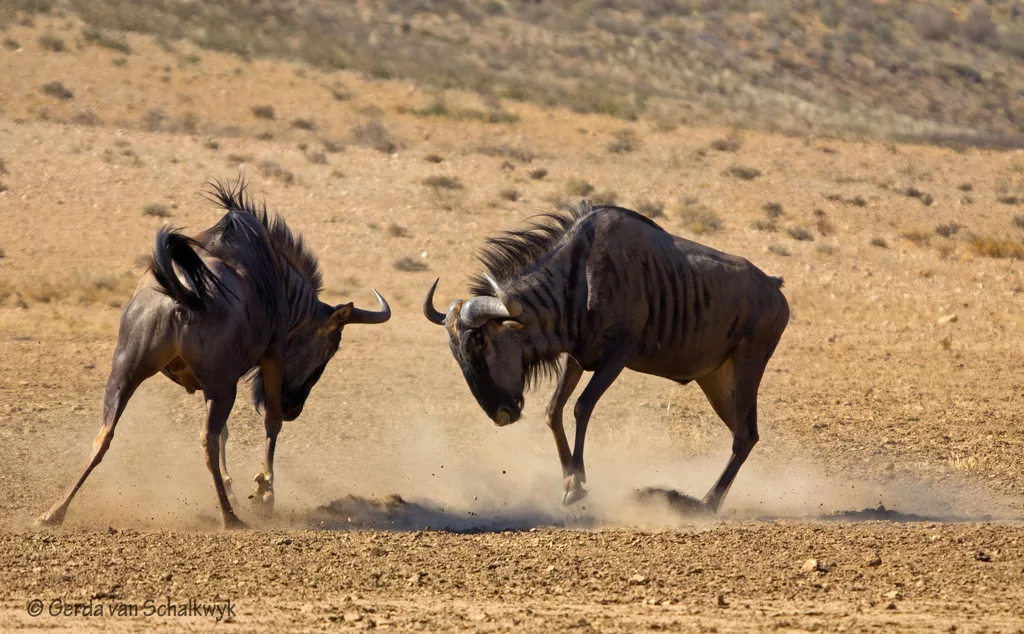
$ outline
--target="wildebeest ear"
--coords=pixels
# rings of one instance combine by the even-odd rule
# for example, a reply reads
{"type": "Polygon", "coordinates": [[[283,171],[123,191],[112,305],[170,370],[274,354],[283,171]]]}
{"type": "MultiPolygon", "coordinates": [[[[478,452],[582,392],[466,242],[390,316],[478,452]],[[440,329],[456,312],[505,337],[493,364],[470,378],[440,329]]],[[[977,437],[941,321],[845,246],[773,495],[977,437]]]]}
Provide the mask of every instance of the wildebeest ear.
{"type": "Polygon", "coordinates": [[[329,330],[335,330],[339,329],[347,323],[353,311],[353,303],[349,301],[349,303],[338,305],[332,313],[328,321],[327,328],[329,330]]]}

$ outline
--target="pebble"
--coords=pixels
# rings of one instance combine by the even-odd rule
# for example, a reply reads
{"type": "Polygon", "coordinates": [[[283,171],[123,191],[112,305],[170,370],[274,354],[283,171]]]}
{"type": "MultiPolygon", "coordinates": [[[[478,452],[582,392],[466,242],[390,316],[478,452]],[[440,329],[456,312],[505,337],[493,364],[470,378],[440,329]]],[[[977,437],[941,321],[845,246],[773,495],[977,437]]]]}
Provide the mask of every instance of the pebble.
{"type": "Polygon", "coordinates": [[[901,599],[903,598],[901,594],[898,590],[893,590],[886,593],[883,597],[890,599],[901,599]]]}
{"type": "Polygon", "coordinates": [[[958,321],[958,314],[952,314],[943,316],[938,319],[938,324],[942,325],[945,324],[954,323],[958,321]]]}
{"type": "Polygon", "coordinates": [[[820,569],[820,562],[816,559],[807,559],[803,564],[801,568],[802,572],[812,572],[816,571],[820,569]]]}
{"type": "Polygon", "coordinates": [[[649,580],[646,576],[638,574],[634,574],[629,580],[630,585],[646,585],[649,580]]]}
{"type": "Polygon", "coordinates": [[[868,556],[864,561],[864,566],[869,567],[876,567],[882,565],[882,560],[879,554],[875,553],[875,554],[868,556]]]}

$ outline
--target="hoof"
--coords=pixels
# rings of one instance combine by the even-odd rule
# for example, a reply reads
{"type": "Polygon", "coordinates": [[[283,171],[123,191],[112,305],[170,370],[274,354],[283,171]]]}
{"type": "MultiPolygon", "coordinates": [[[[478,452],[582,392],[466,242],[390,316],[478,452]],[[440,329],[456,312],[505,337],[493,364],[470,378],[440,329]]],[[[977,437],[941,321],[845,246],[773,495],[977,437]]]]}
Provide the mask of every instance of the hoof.
{"type": "Polygon", "coordinates": [[[249,528],[247,524],[240,520],[237,516],[232,515],[224,518],[223,525],[224,530],[244,530],[249,528]]]}
{"type": "Polygon", "coordinates": [[[588,493],[582,486],[585,476],[578,472],[565,476],[564,485],[565,494],[561,503],[565,506],[569,506],[574,504],[585,498],[588,493]]]}
{"type": "Polygon", "coordinates": [[[264,474],[260,473],[255,476],[254,481],[256,485],[249,499],[256,510],[265,517],[273,515],[275,497],[271,480],[264,474]]]}
{"type": "Polygon", "coordinates": [[[34,528],[53,528],[61,526],[64,520],[64,513],[59,513],[47,512],[37,518],[33,524],[34,528]]]}
{"type": "Polygon", "coordinates": [[[588,491],[580,487],[566,492],[562,501],[563,506],[570,506],[582,500],[587,497],[588,491]]]}

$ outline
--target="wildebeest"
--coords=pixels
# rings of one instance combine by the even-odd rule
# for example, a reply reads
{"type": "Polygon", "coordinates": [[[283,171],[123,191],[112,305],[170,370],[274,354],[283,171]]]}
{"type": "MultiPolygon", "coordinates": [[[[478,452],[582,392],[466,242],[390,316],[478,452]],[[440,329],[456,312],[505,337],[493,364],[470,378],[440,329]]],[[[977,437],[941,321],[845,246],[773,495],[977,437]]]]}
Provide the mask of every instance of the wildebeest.
{"type": "Polygon", "coordinates": [[[273,508],[273,464],[276,440],[283,422],[299,417],[310,391],[339,347],[344,326],[351,324],[380,324],[391,318],[388,303],[375,291],[381,311],[356,309],[351,302],[333,306],[319,300],[323,280],[317,259],[280,216],[268,216],[265,203],[258,205],[247,195],[241,178],[233,187],[214,182],[206,195],[227,212],[220,221],[193,239],[167,227],[159,231],[150,265],[123,311],[111,372],[106,385],[103,423],[86,468],[64,497],[38,520],[41,525],[60,525],[73,497],[107,451],[119,419],[133,393],[142,382],[159,371],[191,393],[201,389],[208,410],[202,439],[208,468],[212,474],[225,527],[242,527],[229,502],[230,480],[225,471],[224,446],[228,436],[226,423],[233,406],[239,379],[251,375],[253,404],[265,410],[266,445],[262,467],[255,479],[254,503],[268,514],[273,508]]]}
{"type": "Polygon", "coordinates": [[[587,425],[597,401],[625,368],[682,382],[696,381],[733,435],[732,456],[720,478],[703,500],[704,508],[716,512],[757,439],[757,395],[762,376],[788,322],[789,310],[780,278],[769,276],[745,260],[670,234],[653,221],[631,210],[582,202],[566,214],[545,214],[546,221],[489,239],[481,257],[485,272],[472,280],[470,300],[453,300],[445,315],[433,307],[436,280],[426,295],[423,308],[428,320],[446,327],[451,349],[478,404],[499,427],[515,422],[521,416],[525,388],[539,376],[557,371],[557,387],[547,409],[547,423],[553,432],[564,477],[564,504],[571,504],[586,496],[583,452],[587,425]],[[585,370],[595,373],[575,404],[575,447],[571,454],[562,424],[562,411],[585,370]]]}

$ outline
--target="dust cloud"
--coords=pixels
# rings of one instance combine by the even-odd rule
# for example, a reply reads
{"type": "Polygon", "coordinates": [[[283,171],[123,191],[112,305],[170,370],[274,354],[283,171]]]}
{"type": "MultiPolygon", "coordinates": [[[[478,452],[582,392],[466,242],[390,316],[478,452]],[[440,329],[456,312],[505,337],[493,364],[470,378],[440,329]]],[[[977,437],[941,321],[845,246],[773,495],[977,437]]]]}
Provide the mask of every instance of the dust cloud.
{"type": "MultiPolygon", "coordinates": [[[[406,420],[368,424],[328,436],[329,415],[315,412],[311,421],[286,425],[279,442],[276,467],[277,516],[269,520],[256,517],[247,500],[262,454],[262,420],[239,398],[232,420],[228,456],[237,513],[255,528],[280,528],[414,530],[426,528],[462,531],[522,530],[537,527],[664,529],[683,526],[700,529],[723,521],[793,519],[916,519],[952,520],[1009,518],[1010,507],[987,491],[947,488],[912,480],[860,481],[823,473],[820,465],[793,459],[800,451],[781,440],[763,439],[743,467],[719,515],[680,512],[675,500],[703,497],[725,466],[730,446],[727,431],[701,447],[706,452],[693,459],[662,424],[631,419],[620,424],[604,419],[591,427],[586,454],[589,497],[571,508],[561,506],[562,480],[551,433],[537,415],[498,430],[477,412],[461,412],[448,422],[404,408],[406,420]],[[880,505],[911,515],[850,515],[880,505]]],[[[184,398],[172,387],[149,381],[138,391],[121,421],[113,446],[71,506],[67,525],[84,527],[111,526],[151,529],[212,530],[219,528],[219,512],[200,442],[204,411],[201,397],[184,398]]],[[[81,440],[83,463],[90,440],[81,440]]],[[[572,422],[566,424],[572,445],[572,422]]]]}

